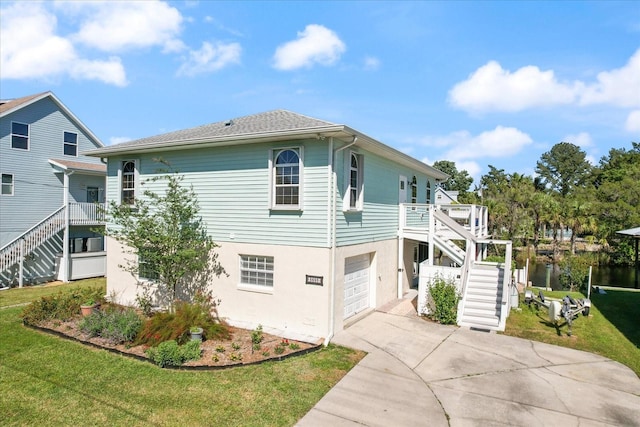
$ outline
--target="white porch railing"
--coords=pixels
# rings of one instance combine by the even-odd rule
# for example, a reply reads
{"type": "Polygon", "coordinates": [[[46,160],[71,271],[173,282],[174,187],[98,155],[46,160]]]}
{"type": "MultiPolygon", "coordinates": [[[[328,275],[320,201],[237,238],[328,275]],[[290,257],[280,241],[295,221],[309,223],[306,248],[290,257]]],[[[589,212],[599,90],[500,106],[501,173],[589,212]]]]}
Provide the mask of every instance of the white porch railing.
{"type": "Polygon", "coordinates": [[[95,203],[69,203],[69,217],[70,225],[100,225],[105,223],[105,204],[95,203]]]}
{"type": "MultiPolygon", "coordinates": [[[[422,204],[406,204],[400,204],[399,221],[400,233],[405,232],[421,232],[425,233],[430,232],[445,236],[449,233],[450,227],[440,221],[435,220],[430,225],[430,220],[436,210],[440,211],[454,220],[477,238],[488,237],[488,209],[486,206],[474,205],[444,205],[422,204]]],[[[455,234],[447,237],[455,238],[455,234]]]]}
{"type": "MultiPolygon", "coordinates": [[[[11,241],[0,249],[0,272],[4,272],[13,266],[19,264],[20,277],[19,278],[19,285],[22,286],[23,282],[23,263],[26,256],[66,227],[65,208],[63,205],[44,219],[11,241]]],[[[104,204],[92,203],[69,203],[69,225],[101,225],[105,223],[104,204]]]]}

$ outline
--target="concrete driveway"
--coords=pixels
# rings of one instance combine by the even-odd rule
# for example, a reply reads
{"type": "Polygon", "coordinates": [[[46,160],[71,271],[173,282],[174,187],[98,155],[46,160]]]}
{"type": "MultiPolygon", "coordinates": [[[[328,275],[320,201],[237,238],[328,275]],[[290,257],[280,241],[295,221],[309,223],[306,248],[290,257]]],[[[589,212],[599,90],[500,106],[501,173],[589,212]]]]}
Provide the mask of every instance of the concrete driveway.
{"type": "Polygon", "coordinates": [[[304,427],[315,426],[492,426],[503,425],[542,426],[640,426],[640,379],[626,366],[598,355],[507,336],[430,323],[413,316],[386,313],[375,311],[334,337],[336,344],[367,351],[368,355],[343,378],[297,425],[304,427]]]}

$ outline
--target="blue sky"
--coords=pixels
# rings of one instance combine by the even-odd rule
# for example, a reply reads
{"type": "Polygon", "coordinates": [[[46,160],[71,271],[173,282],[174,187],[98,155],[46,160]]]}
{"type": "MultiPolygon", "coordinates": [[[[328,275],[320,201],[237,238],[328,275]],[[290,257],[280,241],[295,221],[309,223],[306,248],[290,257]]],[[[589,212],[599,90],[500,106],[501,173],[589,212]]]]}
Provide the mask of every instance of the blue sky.
{"type": "Polygon", "coordinates": [[[438,160],[450,160],[477,179],[488,170],[488,164],[510,171],[533,175],[536,161],[557,142],[566,141],[579,145],[595,163],[612,148],[631,148],[631,141],[640,141],[640,2],[517,2],[377,2],[155,1],[117,2],[12,2],[3,0],[0,4],[0,98],[9,99],[50,90],[107,145],[274,109],[285,109],[337,123],[345,124],[430,164],[438,160]]]}

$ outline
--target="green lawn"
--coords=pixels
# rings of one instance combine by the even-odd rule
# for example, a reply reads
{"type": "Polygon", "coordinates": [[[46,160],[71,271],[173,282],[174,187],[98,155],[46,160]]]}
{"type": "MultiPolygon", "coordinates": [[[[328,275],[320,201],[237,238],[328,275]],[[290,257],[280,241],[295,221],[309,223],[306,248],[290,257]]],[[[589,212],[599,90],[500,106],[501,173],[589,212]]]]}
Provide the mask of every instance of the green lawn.
{"type": "MultiPolygon", "coordinates": [[[[607,294],[591,296],[592,306],[589,317],[585,317],[581,315],[573,322],[573,335],[568,337],[566,325],[558,327],[549,322],[546,310],[542,309],[537,310],[522,303],[520,305],[521,311],[511,310],[511,314],[507,321],[505,334],[595,353],[620,362],[629,367],[640,377],[640,332],[637,326],[637,321],[640,310],[640,292],[612,291],[607,290],[607,294]]],[[[553,292],[543,292],[545,296],[561,298],[569,292],[555,291],[553,292]]],[[[585,298],[580,293],[570,293],[575,298],[585,298]]]]}
{"type": "MultiPolygon", "coordinates": [[[[22,307],[0,308],[0,412],[3,426],[18,425],[76,425],[117,426],[156,425],[291,426],[313,407],[316,402],[363,357],[363,353],[332,345],[319,351],[283,361],[217,371],[181,371],[161,369],[153,365],[99,350],[23,327],[19,317],[22,307]]],[[[0,307],[12,306],[68,287],[94,285],[97,281],[82,281],[55,287],[38,287],[0,291],[0,307]]]]}

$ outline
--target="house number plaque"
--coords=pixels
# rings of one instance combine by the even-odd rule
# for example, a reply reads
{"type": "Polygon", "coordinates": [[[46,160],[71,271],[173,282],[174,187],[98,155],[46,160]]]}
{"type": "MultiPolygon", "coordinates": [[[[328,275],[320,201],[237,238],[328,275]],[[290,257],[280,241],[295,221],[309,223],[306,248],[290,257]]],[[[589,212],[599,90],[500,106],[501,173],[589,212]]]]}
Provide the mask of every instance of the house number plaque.
{"type": "Polygon", "coordinates": [[[318,276],[306,275],[306,279],[305,284],[323,286],[323,276],[318,276]]]}

